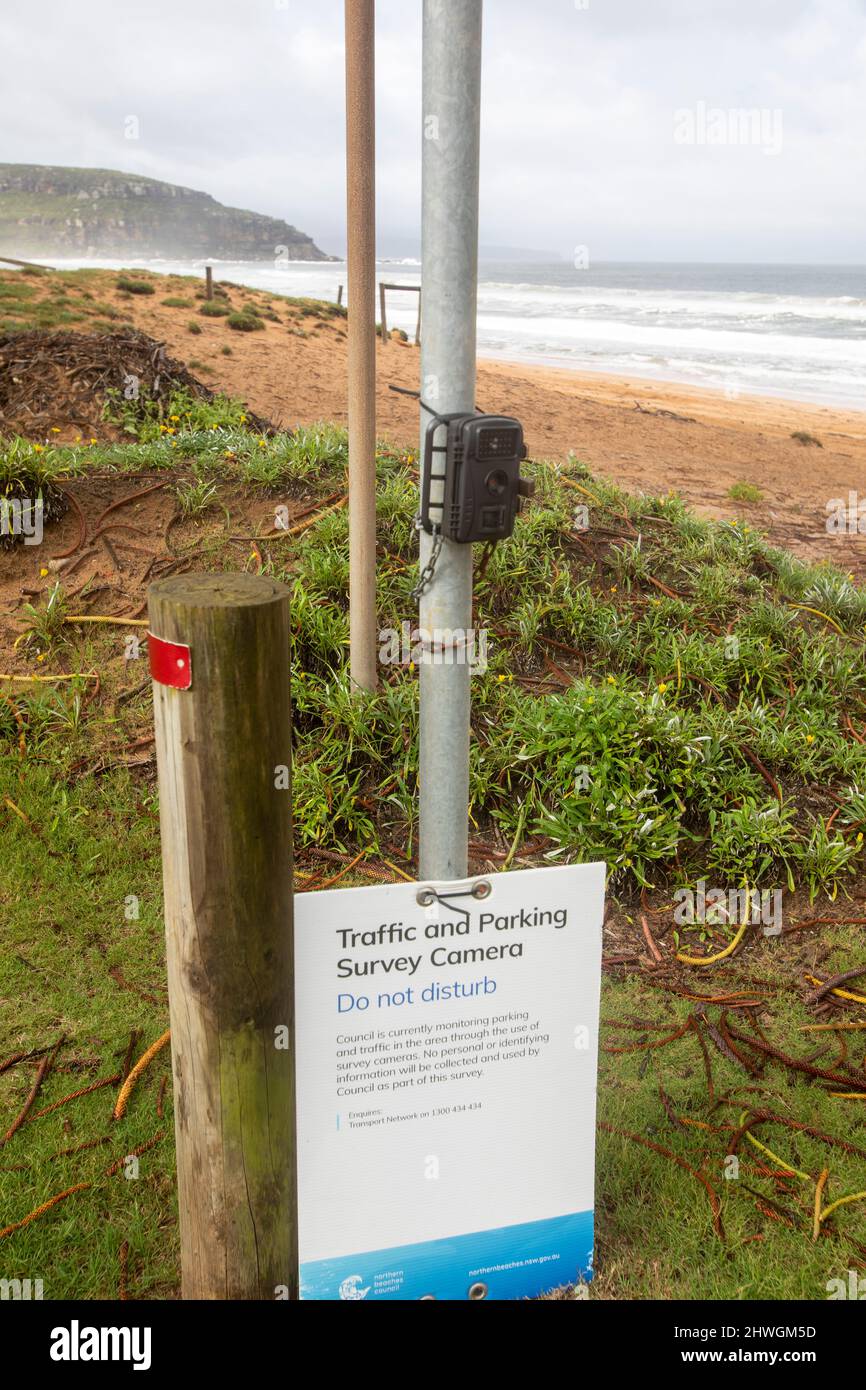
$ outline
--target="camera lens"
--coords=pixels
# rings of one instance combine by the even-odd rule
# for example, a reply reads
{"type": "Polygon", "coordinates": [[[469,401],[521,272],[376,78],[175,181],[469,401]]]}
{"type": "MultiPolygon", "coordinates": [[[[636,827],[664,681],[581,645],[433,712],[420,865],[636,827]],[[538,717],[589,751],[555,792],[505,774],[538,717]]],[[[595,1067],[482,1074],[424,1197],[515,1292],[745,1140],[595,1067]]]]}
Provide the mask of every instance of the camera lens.
{"type": "Polygon", "coordinates": [[[490,471],[485,480],[485,484],[489,492],[494,495],[500,495],[508,488],[508,476],[502,469],[490,471]]]}

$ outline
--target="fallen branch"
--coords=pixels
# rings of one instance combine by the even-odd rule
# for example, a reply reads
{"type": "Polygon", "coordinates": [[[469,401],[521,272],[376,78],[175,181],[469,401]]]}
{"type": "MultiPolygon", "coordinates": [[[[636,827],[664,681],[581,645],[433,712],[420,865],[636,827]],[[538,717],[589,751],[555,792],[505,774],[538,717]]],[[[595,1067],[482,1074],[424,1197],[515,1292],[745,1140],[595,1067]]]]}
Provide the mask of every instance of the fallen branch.
{"type": "Polygon", "coordinates": [[[50,1070],[57,1053],[65,1039],[62,1035],[47,1055],[43,1059],[40,1065],[33,1085],[24,1105],[15,1120],[0,1140],[0,1149],[4,1146],[22,1126],[28,1115],[33,1105],[45,1078],[50,1070]]]}
{"type": "Polygon", "coordinates": [[[130,1095],[139,1077],[147,1067],[150,1062],[169,1041],[171,1034],[169,1029],[148,1048],[130,1072],[120,1091],[112,1116],[114,1120],[121,1118],[125,1113],[130,1095]]]}
{"type": "Polygon", "coordinates": [[[84,1182],[69,1188],[53,1197],[29,1213],[22,1219],[0,1230],[0,1240],[29,1224],[60,1202],[77,1192],[91,1188],[93,1184],[89,1182],[84,1182]]]}
{"type": "Polygon", "coordinates": [[[721,1204],[719,1196],[706,1177],[674,1153],[639,1135],[618,1128],[603,1121],[599,1121],[599,1128],[629,1139],[671,1160],[695,1178],[703,1185],[709,1196],[713,1218],[713,1227],[719,1239],[724,1242],[725,1238],[721,1218],[721,1204]]]}

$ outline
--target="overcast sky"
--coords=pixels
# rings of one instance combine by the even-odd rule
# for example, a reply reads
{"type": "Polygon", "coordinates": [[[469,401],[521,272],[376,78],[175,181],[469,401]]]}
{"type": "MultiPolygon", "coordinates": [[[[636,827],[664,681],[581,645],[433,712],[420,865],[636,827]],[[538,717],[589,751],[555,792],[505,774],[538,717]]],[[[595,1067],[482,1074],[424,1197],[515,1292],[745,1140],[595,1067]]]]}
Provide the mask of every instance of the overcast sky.
{"type": "MultiPolygon", "coordinates": [[[[866,0],[587,0],[509,0],[486,0],[485,15],[481,214],[483,243],[544,249],[571,258],[576,246],[586,246],[593,260],[866,261],[866,0]],[[742,144],[736,114],[741,109],[763,112],[756,138],[742,144]],[[722,130],[729,143],[707,143],[722,130]]],[[[0,22],[3,80],[0,95],[0,161],[109,167],[137,172],[208,191],[223,202],[285,217],[336,254],[345,248],[343,0],[59,0],[7,7],[0,22]],[[139,139],[125,138],[130,115],[139,120],[139,139]]],[[[410,252],[419,227],[421,115],[420,88],[421,0],[377,0],[379,245],[389,254],[410,252]]]]}

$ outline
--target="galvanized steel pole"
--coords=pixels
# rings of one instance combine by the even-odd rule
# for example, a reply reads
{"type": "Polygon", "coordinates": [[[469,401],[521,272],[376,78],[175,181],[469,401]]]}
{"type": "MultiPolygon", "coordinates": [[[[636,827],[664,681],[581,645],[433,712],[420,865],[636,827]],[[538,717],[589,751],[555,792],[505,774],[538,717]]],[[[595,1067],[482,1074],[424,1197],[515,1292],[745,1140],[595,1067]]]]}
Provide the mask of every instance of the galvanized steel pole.
{"type": "Polygon", "coordinates": [[[376,265],[375,222],[375,0],[345,0],[347,160],[348,378],[350,599],[350,677],[355,688],[375,690],[377,683],[377,638],[375,596],[376,534],[376,407],[375,403],[376,343],[375,283],[376,265]]]}
{"type": "MultiPolygon", "coordinates": [[[[473,410],[475,397],[482,0],[423,0],[422,314],[421,399],[438,413],[473,410]]],[[[444,540],[431,584],[419,603],[422,640],[430,641],[437,664],[427,655],[420,668],[420,875],[427,880],[465,878],[468,866],[468,825],[470,670],[466,660],[472,617],[472,546],[444,540]],[[452,660],[443,660],[442,644],[455,643],[452,660]]],[[[421,565],[426,563],[432,547],[431,537],[421,531],[421,565]]],[[[421,408],[422,451],[430,413],[421,408]]],[[[442,500],[434,491],[430,501],[442,500]]]]}

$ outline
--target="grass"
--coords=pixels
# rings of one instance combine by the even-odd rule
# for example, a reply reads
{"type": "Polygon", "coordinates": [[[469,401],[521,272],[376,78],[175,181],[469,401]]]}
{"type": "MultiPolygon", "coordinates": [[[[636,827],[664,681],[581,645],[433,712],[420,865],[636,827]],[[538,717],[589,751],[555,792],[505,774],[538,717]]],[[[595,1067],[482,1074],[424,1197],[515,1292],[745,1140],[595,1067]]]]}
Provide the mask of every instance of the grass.
{"type": "MultiPolygon", "coordinates": [[[[806,1079],[770,1066],[763,1077],[750,1078],[742,1067],[710,1049],[718,1107],[707,1097],[701,1054],[692,1033],[656,1051],[602,1052],[600,1068],[600,1118],[607,1124],[657,1144],[704,1173],[720,1196],[724,1245],[713,1231],[709,1198],[699,1181],[671,1160],[620,1134],[601,1129],[598,1141],[599,1293],[624,1298],[739,1300],[813,1300],[827,1298],[827,1282],[863,1265],[866,1220],[863,1203],[839,1209],[817,1243],[811,1236],[815,1182],[773,1176],[782,1171],[746,1141],[738,1148],[739,1170],[727,1160],[724,1125],[736,1126],[744,1109],[762,1108],[864,1148],[863,1102],[835,1100],[806,1079]],[[658,1092],[661,1085],[668,1099],[673,1121],[658,1092]]],[[[683,1024],[693,1004],[668,998],[635,977],[603,984],[602,1049],[656,1040],[683,1024]],[[626,1017],[647,1021],[649,1028],[613,1026],[626,1017]]],[[[776,1122],[754,1129],[755,1138],[785,1162],[815,1179],[828,1166],[832,1184],[825,1202],[863,1190],[864,1159],[776,1122]]],[[[807,1020],[777,954],[768,942],[750,956],[748,976],[768,992],[768,1006],[760,1021],[774,1044],[802,1054],[808,1043],[830,1036],[800,1031],[807,1020]]],[[[842,933],[835,929],[839,957],[847,952],[842,933]]],[[[735,987],[729,976],[711,991],[735,987]]]]}
{"type": "Polygon", "coordinates": [[[115,287],[122,292],[127,294],[142,295],[151,295],[155,293],[156,286],[148,281],[138,280],[127,277],[119,277],[115,283],[115,287]]]}
{"type": "Polygon", "coordinates": [[[261,319],[248,312],[233,312],[228,315],[226,322],[228,327],[236,331],[250,332],[264,329],[264,324],[261,319]]]}
{"type": "Polygon", "coordinates": [[[754,484],[738,481],[728,489],[728,497],[735,501],[752,504],[762,501],[764,496],[762,489],[754,484]]]}
{"type": "MultiPolygon", "coordinates": [[[[843,1100],[772,1059],[755,1072],[711,1047],[714,1100],[693,1032],[658,1049],[645,1046],[680,1026],[696,1003],[676,991],[681,979],[692,995],[760,990],[759,1026],[772,1045],[799,1057],[829,1046],[818,1066],[833,1067],[842,1036],[800,1031],[817,1017],[805,1003],[807,972],[825,978],[859,964],[852,928],[832,925],[769,940],[753,929],[743,950],[714,966],[669,973],[675,949],[710,954],[731,943],[735,922],[673,926],[670,901],[677,887],[697,882],[782,890],[787,920],[845,914],[846,894],[862,888],[866,795],[866,673],[863,662],[866,592],[828,565],[804,566],[743,523],[699,521],[676,496],[628,495],[572,463],[532,466],[538,499],[477,581],[477,624],[489,632],[488,667],[472,676],[471,837],[500,852],[514,844],[517,863],[606,858],[615,929],[632,950],[645,951],[639,920],[644,902],[667,965],[658,971],[613,967],[603,987],[603,1050],[637,1043],[638,1051],[602,1051],[599,1099],[604,1123],[659,1145],[703,1173],[719,1192],[725,1243],[717,1236],[703,1185],[669,1158],[605,1128],[599,1134],[597,1297],[817,1298],[866,1251],[866,1202],[841,1207],[811,1241],[814,1177],[831,1167],[830,1199],[863,1190],[862,1159],[773,1122],[755,1136],[811,1179],[780,1180],[766,1156],[743,1141],[741,1177],[725,1179],[726,1146],[744,1108],[761,1107],[866,1148],[863,1103],[843,1100]],[[589,529],[575,529],[575,506],[589,505],[589,529]]],[[[60,1057],[98,1065],[49,1077],[40,1106],[117,1069],[133,1030],[140,1030],[136,1056],[167,1027],[162,940],[158,810],[153,774],[129,753],[152,727],[144,649],[131,656],[127,629],[70,626],[63,589],[55,584],[22,616],[19,655],[36,671],[98,672],[101,680],[13,687],[0,702],[0,814],[5,818],[0,997],[17,1002],[0,1023],[0,1056],[68,1037],[60,1057]]],[[[238,489],[276,505],[345,491],[346,433],[327,424],[265,439],[248,431],[242,402],[175,397],[161,417],[144,403],[112,402],[130,443],[53,449],[36,458],[56,478],[89,472],[162,472],[172,481],[205,569],[253,568],[292,584],[295,842],[301,889],[323,850],[348,858],[362,851],[379,876],[416,849],[417,671],[385,665],[378,695],[353,696],[348,679],[348,553],[346,509],[330,510],[295,538],[257,542],[258,556],[232,546],[214,504],[238,489]]],[[[136,1089],[126,1120],[111,1125],[111,1086],[25,1125],[0,1152],[0,1227],[77,1181],[96,1183],[0,1243],[0,1275],[46,1278],[46,1296],[115,1297],[120,1243],[130,1241],[133,1297],[172,1297],[177,1283],[171,1112],[158,1120],[155,1103],[168,1056],[162,1053],[136,1089]],[[166,1135],[141,1157],[139,1179],[107,1178],[106,1165],[163,1130],[166,1135]],[[108,1142],[60,1159],[50,1155],[109,1135],[108,1142]]],[[[416,575],[414,458],[382,448],[378,460],[378,624],[400,630],[416,575]]],[[[0,1107],[10,1120],[22,1105],[35,1070],[24,1064],[0,1075],[0,1107]]],[[[858,1067],[866,1031],[846,1035],[851,1064],[858,1067]]],[[[706,1005],[707,1018],[720,1027],[725,1005],[706,1005]]]]}
{"type": "MultiPolygon", "coordinates": [[[[215,311],[195,303],[206,294],[198,277],[86,269],[58,272],[39,269],[38,273],[0,268],[0,334],[42,329],[85,328],[89,331],[110,332],[115,325],[129,326],[135,299],[161,293],[161,304],[176,309],[198,307],[207,316],[215,311]],[[120,304],[111,304],[111,297],[120,295],[120,304]]],[[[286,321],[293,332],[305,323],[317,324],[346,318],[346,309],[330,302],[258,291],[229,282],[215,285],[216,311],[239,312],[245,321],[250,318],[278,323],[286,321]]]]}

